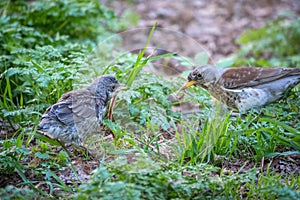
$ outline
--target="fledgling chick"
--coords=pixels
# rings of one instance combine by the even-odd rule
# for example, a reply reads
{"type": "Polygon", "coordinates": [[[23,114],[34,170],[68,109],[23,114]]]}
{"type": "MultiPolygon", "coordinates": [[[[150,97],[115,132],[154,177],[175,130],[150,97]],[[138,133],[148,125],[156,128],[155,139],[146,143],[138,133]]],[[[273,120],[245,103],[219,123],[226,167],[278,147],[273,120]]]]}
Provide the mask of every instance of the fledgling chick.
{"type": "Polygon", "coordinates": [[[62,95],[58,102],[48,108],[43,115],[38,126],[38,130],[44,133],[53,139],[57,139],[63,143],[70,144],[74,144],[80,146],[84,140],[90,136],[90,135],[98,132],[107,108],[109,102],[116,94],[120,85],[119,81],[114,77],[110,75],[105,75],[97,78],[88,86],[84,88],[68,92],[62,95]]]}

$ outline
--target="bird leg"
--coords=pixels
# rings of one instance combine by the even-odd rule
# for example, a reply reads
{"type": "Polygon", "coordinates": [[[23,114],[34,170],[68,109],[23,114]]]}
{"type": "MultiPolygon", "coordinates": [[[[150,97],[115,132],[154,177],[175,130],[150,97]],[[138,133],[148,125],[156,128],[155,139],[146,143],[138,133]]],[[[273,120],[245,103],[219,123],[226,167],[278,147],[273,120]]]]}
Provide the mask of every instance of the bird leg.
{"type": "Polygon", "coordinates": [[[69,157],[71,157],[72,154],[70,152],[66,147],[64,143],[58,140],[57,140],[60,144],[62,148],[66,151],[69,157]]]}
{"type": "MultiPolygon", "coordinates": [[[[81,145],[79,147],[80,147],[79,150],[80,148],[79,154],[80,152],[83,156],[84,154],[84,157],[90,157],[93,161],[94,159],[94,157],[90,151],[85,147],[81,145]]],[[[69,157],[69,158],[73,156],[75,156],[75,155],[70,153],[70,152],[67,148],[65,144],[57,139],[58,142],[61,146],[67,153],[69,157]]],[[[72,146],[73,150],[77,151],[78,147],[76,146],[76,147],[72,144],[67,146],[70,146],[68,147],[72,146]]]]}
{"type": "MultiPolygon", "coordinates": [[[[85,158],[92,158],[90,159],[95,160],[95,156],[94,158],[93,153],[88,150],[85,146],[81,145],[79,146],[80,148],[79,149],[79,153],[83,155],[84,155],[85,158]]],[[[73,145],[73,149],[77,150],[78,148],[79,147],[74,147],[73,145]]]]}

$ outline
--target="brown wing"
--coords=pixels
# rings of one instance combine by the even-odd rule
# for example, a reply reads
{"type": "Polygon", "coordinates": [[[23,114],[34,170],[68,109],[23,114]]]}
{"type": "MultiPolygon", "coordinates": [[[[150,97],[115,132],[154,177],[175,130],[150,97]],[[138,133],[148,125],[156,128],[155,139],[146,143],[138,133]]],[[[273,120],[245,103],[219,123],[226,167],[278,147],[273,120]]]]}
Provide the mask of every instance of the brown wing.
{"type": "Polygon", "coordinates": [[[255,68],[241,67],[239,68],[231,68],[226,70],[223,74],[219,81],[225,88],[232,89],[236,89],[246,87],[254,87],[261,84],[270,82],[285,77],[296,75],[300,75],[300,68],[255,68]]]}

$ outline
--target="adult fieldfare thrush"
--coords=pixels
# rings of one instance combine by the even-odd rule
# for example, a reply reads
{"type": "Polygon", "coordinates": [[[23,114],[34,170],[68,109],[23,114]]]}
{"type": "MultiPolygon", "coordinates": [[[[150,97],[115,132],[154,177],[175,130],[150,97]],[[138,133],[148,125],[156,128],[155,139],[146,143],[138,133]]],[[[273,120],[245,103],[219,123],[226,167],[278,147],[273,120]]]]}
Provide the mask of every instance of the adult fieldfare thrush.
{"type": "Polygon", "coordinates": [[[110,75],[105,75],[97,78],[88,86],[84,88],[68,92],[62,95],[58,102],[47,109],[43,115],[38,126],[38,130],[44,133],[54,139],[58,139],[64,143],[69,143],[79,145],[89,136],[94,133],[99,132],[99,129],[107,108],[108,103],[111,98],[115,96],[120,87],[119,81],[114,77],[110,75]]]}
{"type": "Polygon", "coordinates": [[[204,66],[198,67],[191,72],[188,77],[188,82],[184,85],[183,85],[179,91],[193,85],[199,85],[208,91],[213,97],[227,105],[228,107],[239,110],[241,112],[254,108],[260,108],[263,106],[276,101],[283,97],[285,93],[300,82],[300,68],[254,68],[250,67],[228,68],[222,68],[211,65],[206,65],[204,66]]]}

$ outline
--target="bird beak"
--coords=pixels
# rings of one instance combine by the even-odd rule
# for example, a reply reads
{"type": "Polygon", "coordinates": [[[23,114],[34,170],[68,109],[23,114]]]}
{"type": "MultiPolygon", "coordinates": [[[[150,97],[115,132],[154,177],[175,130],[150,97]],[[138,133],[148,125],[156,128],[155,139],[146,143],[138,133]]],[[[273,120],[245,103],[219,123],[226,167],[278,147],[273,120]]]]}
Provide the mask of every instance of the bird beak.
{"type": "Polygon", "coordinates": [[[183,89],[185,89],[197,83],[195,82],[197,81],[188,81],[183,87],[183,89]]]}
{"type": "Polygon", "coordinates": [[[114,97],[121,91],[128,89],[125,85],[121,84],[119,84],[111,96],[114,97]]]}
{"type": "Polygon", "coordinates": [[[117,92],[124,90],[128,89],[127,88],[126,85],[120,84],[116,91],[117,92]]]}
{"type": "Polygon", "coordinates": [[[184,95],[184,94],[181,96],[179,96],[179,92],[183,90],[183,91],[187,88],[191,86],[196,84],[196,81],[189,81],[187,82],[177,91],[176,96],[178,99],[182,99],[184,95]]]}

